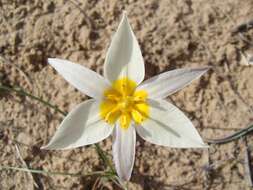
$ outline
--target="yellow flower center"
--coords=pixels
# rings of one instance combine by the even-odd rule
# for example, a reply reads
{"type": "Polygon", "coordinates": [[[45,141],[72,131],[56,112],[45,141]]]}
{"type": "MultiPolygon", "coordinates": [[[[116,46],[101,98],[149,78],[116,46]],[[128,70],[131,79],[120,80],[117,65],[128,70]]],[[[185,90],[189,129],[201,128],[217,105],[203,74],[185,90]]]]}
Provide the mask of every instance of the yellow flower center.
{"type": "Polygon", "coordinates": [[[113,83],[111,88],[105,90],[104,94],[104,98],[100,106],[100,115],[108,124],[113,124],[117,121],[119,121],[121,128],[126,129],[128,128],[132,120],[137,124],[141,124],[144,120],[148,118],[149,114],[149,106],[147,102],[147,92],[144,90],[140,90],[136,91],[137,86],[135,82],[127,78],[123,78],[117,80],[113,83]]]}

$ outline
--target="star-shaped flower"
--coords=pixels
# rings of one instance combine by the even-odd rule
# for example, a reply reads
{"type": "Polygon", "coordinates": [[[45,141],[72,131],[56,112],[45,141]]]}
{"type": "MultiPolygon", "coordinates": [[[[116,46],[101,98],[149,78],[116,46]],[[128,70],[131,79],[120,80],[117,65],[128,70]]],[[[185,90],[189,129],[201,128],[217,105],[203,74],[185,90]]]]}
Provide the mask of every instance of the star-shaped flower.
{"type": "Polygon", "coordinates": [[[112,42],[107,53],[104,66],[104,77],[80,65],[64,60],[52,58],[48,59],[49,64],[53,67],[72,85],[85,94],[93,98],[86,101],[78,105],[66,116],[48,145],[42,148],[49,149],[69,149],[96,143],[106,138],[113,133],[113,160],[119,177],[123,180],[129,180],[133,169],[135,155],[136,133],[145,140],[154,144],[179,148],[206,147],[200,136],[190,120],[176,107],[164,99],[169,95],[174,93],[181,89],[206,72],[209,67],[199,68],[178,69],[166,72],[156,76],[143,82],[145,71],[143,58],[138,43],[129,23],[125,12],[116,33],[113,37],[112,42]]]}

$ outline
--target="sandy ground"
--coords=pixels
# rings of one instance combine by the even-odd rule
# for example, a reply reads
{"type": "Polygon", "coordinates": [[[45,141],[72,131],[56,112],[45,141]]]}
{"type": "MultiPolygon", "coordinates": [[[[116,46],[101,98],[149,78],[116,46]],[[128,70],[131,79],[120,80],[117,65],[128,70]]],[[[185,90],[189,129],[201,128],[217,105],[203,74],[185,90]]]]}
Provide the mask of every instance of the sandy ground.
{"type": "MultiPolygon", "coordinates": [[[[248,21],[253,18],[253,0],[141,0],[126,0],[122,1],[110,0],[94,0],[80,1],[79,9],[69,0],[42,1],[38,0],[2,0],[0,5],[0,80],[2,84],[20,86],[30,92],[56,104],[64,111],[70,111],[74,106],[87,98],[68,84],[46,63],[48,57],[64,58],[81,64],[102,74],[104,58],[112,36],[118,25],[123,9],[128,11],[129,19],[140,44],[145,61],[147,79],[159,73],[176,68],[202,66],[211,65],[213,69],[185,89],[169,97],[179,108],[185,112],[194,123],[203,138],[220,138],[228,135],[239,129],[247,126],[252,121],[253,91],[253,67],[245,66],[242,57],[242,52],[251,52],[253,47],[250,43],[253,34],[251,30],[244,32],[243,36],[232,34],[232,30],[240,24],[248,21]]],[[[129,189],[179,189],[197,190],[202,189],[228,190],[251,189],[245,170],[245,140],[241,139],[235,142],[223,145],[211,145],[208,150],[190,149],[184,150],[167,148],[153,145],[138,138],[135,166],[131,180],[127,185],[129,189]]],[[[38,149],[49,141],[63,117],[54,111],[31,99],[0,91],[0,165],[16,166],[23,167],[22,163],[18,157],[15,144],[19,146],[22,157],[29,167],[51,171],[82,172],[96,171],[103,169],[102,163],[99,159],[93,146],[79,148],[69,151],[43,151],[38,149]]],[[[34,175],[34,180],[38,185],[40,189],[91,189],[94,183],[94,178],[34,175]]],[[[0,171],[0,189],[16,189],[20,190],[35,189],[32,178],[28,173],[13,171],[0,171]]],[[[111,138],[100,143],[103,150],[111,152],[111,138]]],[[[118,189],[112,183],[104,182],[103,189],[118,189]]],[[[252,137],[247,136],[249,150],[252,145],[252,137]]]]}

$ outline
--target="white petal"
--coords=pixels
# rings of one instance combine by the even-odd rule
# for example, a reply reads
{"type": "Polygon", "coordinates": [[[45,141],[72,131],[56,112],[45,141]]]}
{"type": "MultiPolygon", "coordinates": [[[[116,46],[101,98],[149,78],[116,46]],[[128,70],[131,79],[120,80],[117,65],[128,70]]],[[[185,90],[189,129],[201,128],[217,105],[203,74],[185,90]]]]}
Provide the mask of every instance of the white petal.
{"type": "Polygon", "coordinates": [[[95,72],[89,69],[88,69],[81,65],[73,63],[69,61],[60,59],[53,58],[49,58],[51,59],[48,59],[48,63],[56,69],[56,71],[60,73],[69,83],[82,92],[87,95],[94,98],[99,99],[103,96],[104,90],[110,86],[106,79],[101,76],[95,72]]]}
{"type": "Polygon", "coordinates": [[[191,68],[185,69],[178,69],[166,72],[151,78],[143,82],[137,89],[144,89],[148,92],[149,96],[149,98],[156,99],[162,99],[175,92],[183,88],[194,80],[198,78],[206,72],[210,67],[205,67],[201,68],[195,68],[189,69],[191,68]]]}
{"type": "Polygon", "coordinates": [[[113,131],[113,127],[108,125],[100,118],[99,111],[99,103],[94,100],[88,100],[80,104],[69,113],[64,119],[51,140],[47,146],[41,148],[48,149],[69,149],[96,143],[108,137],[113,131]]]}
{"type": "Polygon", "coordinates": [[[168,102],[164,100],[159,101],[151,100],[149,103],[151,107],[150,114],[150,118],[145,121],[141,126],[136,126],[137,133],[144,139],[154,144],[178,148],[203,148],[207,147],[202,140],[200,136],[190,120],[185,116],[183,112],[173,105],[168,102]]]}
{"type": "Polygon", "coordinates": [[[135,155],[136,134],[135,128],[134,127],[130,125],[128,129],[122,129],[118,123],[115,127],[114,134],[114,140],[112,149],[113,151],[113,158],[118,176],[123,180],[128,180],[130,179],[134,163],[135,155]]]}
{"type": "Polygon", "coordinates": [[[127,77],[134,81],[138,84],[142,82],[144,78],[145,72],[144,63],[140,48],[138,43],[129,23],[126,14],[124,12],[123,17],[115,34],[112,39],[112,41],[107,53],[105,61],[104,70],[105,77],[112,82],[118,79],[123,77],[127,77]]]}

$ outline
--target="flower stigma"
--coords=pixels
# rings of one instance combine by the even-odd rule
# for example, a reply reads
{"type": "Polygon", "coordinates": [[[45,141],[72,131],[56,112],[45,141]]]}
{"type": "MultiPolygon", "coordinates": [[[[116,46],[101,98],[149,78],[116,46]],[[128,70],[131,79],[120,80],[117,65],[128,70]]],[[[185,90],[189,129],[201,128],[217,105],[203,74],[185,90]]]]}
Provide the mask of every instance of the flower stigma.
{"type": "Polygon", "coordinates": [[[104,94],[104,98],[100,105],[100,115],[107,123],[111,124],[115,124],[116,121],[119,121],[120,127],[123,129],[127,129],[133,120],[136,124],[140,124],[144,121],[149,117],[149,106],[147,102],[147,98],[148,94],[145,90],[136,90],[137,84],[133,81],[127,78],[122,78],[115,81],[109,89],[105,90],[104,94]]]}

